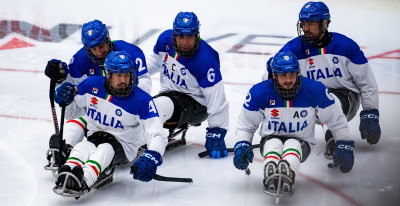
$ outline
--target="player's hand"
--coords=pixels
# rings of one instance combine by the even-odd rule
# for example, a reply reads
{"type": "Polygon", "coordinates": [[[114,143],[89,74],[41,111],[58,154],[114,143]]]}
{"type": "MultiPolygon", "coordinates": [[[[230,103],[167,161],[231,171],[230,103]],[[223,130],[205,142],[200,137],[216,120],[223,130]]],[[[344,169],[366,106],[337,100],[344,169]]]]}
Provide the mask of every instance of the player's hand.
{"type": "Polygon", "coordinates": [[[68,75],[68,68],[66,63],[56,59],[51,59],[53,60],[48,61],[47,65],[45,69],[45,75],[49,77],[50,79],[55,80],[56,80],[57,83],[60,83],[65,80],[67,75],[68,75]]]}
{"type": "Polygon", "coordinates": [[[227,130],[222,128],[216,127],[212,128],[207,128],[206,139],[205,147],[208,152],[210,157],[213,158],[222,158],[228,156],[228,151],[227,151],[225,143],[224,138],[227,132],[227,130]]]}
{"type": "Polygon", "coordinates": [[[162,158],[160,153],[156,151],[150,150],[146,150],[137,161],[133,164],[132,168],[136,168],[138,170],[136,171],[131,170],[131,174],[133,174],[133,179],[135,179],[146,182],[151,181],[154,177],[156,173],[157,169],[157,167],[161,165],[162,163],[162,158]]]}
{"type": "Polygon", "coordinates": [[[361,134],[362,139],[366,139],[368,143],[372,144],[376,144],[379,140],[380,139],[381,131],[379,123],[379,111],[376,109],[372,109],[368,110],[365,110],[361,111],[360,116],[360,125],[359,129],[361,134]]]}
{"type": "Polygon", "coordinates": [[[345,173],[349,172],[352,168],[354,163],[354,141],[348,141],[338,140],[337,139],[336,144],[335,152],[333,156],[334,166],[336,167],[340,167],[341,173],[345,173]]]}
{"type": "Polygon", "coordinates": [[[57,88],[56,89],[54,96],[54,98],[55,102],[61,106],[65,106],[70,104],[73,100],[75,95],[76,95],[77,88],[72,84],[68,82],[65,82],[57,88]]]}
{"type": "Polygon", "coordinates": [[[234,147],[234,156],[233,161],[236,168],[240,170],[244,170],[248,168],[249,163],[252,163],[254,155],[252,150],[248,151],[247,152],[248,149],[251,145],[251,143],[247,141],[240,141],[236,143],[234,147]]]}

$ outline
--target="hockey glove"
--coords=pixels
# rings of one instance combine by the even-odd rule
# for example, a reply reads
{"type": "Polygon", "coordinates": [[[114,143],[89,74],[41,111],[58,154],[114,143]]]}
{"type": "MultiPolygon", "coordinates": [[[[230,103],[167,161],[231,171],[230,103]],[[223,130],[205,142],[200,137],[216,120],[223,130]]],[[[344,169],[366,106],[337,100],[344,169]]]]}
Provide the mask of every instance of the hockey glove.
{"type": "Polygon", "coordinates": [[[379,111],[376,109],[371,109],[369,110],[365,110],[361,111],[360,116],[360,125],[359,129],[361,134],[362,139],[367,139],[368,144],[375,144],[379,141],[381,133],[381,131],[379,123],[379,111]]]}
{"type": "Polygon", "coordinates": [[[68,105],[73,101],[74,97],[76,94],[76,87],[72,84],[68,82],[66,82],[57,88],[56,89],[54,96],[55,102],[61,106],[68,105]]]}
{"type": "Polygon", "coordinates": [[[340,167],[341,173],[345,173],[349,172],[352,168],[354,163],[354,154],[353,156],[354,148],[354,141],[348,141],[338,140],[337,139],[336,144],[335,152],[333,156],[334,166],[336,167],[340,167]]]}
{"type": "Polygon", "coordinates": [[[247,151],[251,145],[251,143],[247,141],[240,141],[236,143],[234,147],[234,155],[233,162],[236,168],[240,170],[244,170],[248,168],[249,163],[252,163],[254,155],[252,150],[247,151]]]}
{"type": "Polygon", "coordinates": [[[57,83],[60,83],[65,80],[68,73],[68,68],[66,63],[56,59],[51,59],[53,60],[48,61],[47,65],[45,69],[45,75],[51,79],[54,80],[56,80],[57,83]]]}
{"type": "Polygon", "coordinates": [[[157,167],[161,165],[162,163],[162,158],[160,153],[156,151],[150,150],[146,150],[141,156],[133,165],[131,170],[131,174],[133,174],[133,179],[136,179],[142,181],[147,182],[153,179],[156,173],[157,169],[157,167]],[[134,171],[135,166],[137,169],[137,171],[134,171]]]}
{"type": "Polygon", "coordinates": [[[210,157],[213,158],[222,158],[228,156],[228,151],[227,151],[225,143],[224,138],[227,132],[227,130],[222,128],[216,127],[212,128],[207,128],[206,139],[205,147],[208,152],[210,157]]]}

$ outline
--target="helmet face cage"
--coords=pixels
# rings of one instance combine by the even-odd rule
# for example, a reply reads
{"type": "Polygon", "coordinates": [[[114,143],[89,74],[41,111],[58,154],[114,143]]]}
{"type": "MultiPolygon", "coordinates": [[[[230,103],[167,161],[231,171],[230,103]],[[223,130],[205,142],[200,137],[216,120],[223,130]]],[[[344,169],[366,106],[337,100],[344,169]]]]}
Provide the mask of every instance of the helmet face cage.
{"type": "Polygon", "coordinates": [[[103,44],[103,43],[107,41],[109,47],[109,51],[113,51],[113,45],[109,36],[109,33],[105,24],[98,20],[95,20],[84,24],[82,28],[81,37],[82,42],[84,45],[85,52],[86,52],[88,56],[91,61],[98,64],[99,64],[102,68],[105,60],[104,58],[97,58],[90,49],[98,46],[103,44]]]}
{"type": "Polygon", "coordinates": [[[289,101],[293,100],[294,98],[297,94],[301,86],[302,79],[300,73],[301,72],[297,72],[297,78],[295,83],[292,89],[288,90],[287,90],[281,86],[280,86],[276,77],[275,73],[274,72],[273,79],[273,84],[275,88],[275,89],[282,98],[283,99],[289,101]]]}
{"type": "MultiPolygon", "coordinates": [[[[84,49],[90,60],[94,63],[98,64],[101,69],[104,69],[104,66],[105,58],[99,58],[93,54],[93,52],[89,49],[91,48],[88,48],[84,47],[84,49]]],[[[110,38],[108,37],[106,41],[107,41],[109,47],[109,51],[108,52],[114,51],[113,50],[113,44],[110,38]]]]}
{"type": "Polygon", "coordinates": [[[299,37],[307,43],[309,44],[313,44],[319,41],[322,35],[327,31],[330,21],[330,15],[328,7],[322,2],[307,2],[302,8],[299,14],[299,19],[297,23],[297,32],[299,37]],[[317,21],[319,26],[319,31],[320,31],[318,35],[314,37],[306,37],[305,33],[303,29],[304,22],[315,22],[313,21],[317,21]],[[327,20],[326,25],[324,25],[324,20],[327,20]]]}
{"type": "Polygon", "coordinates": [[[296,57],[293,53],[289,51],[284,51],[286,52],[281,52],[275,55],[271,63],[272,70],[273,74],[273,84],[276,90],[281,97],[285,100],[292,100],[297,94],[301,86],[302,78],[300,71],[299,63],[296,57]],[[293,87],[289,90],[286,89],[281,86],[278,82],[277,78],[277,74],[286,74],[288,73],[296,73],[297,76],[296,81],[293,87]]]}
{"type": "Polygon", "coordinates": [[[182,57],[189,57],[193,56],[196,52],[199,46],[200,40],[199,26],[200,26],[197,16],[192,12],[180,12],[176,17],[173,23],[173,33],[172,38],[174,50],[182,57]],[[189,51],[183,51],[179,49],[178,44],[176,38],[178,36],[195,36],[195,44],[193,48],[189,51]]]}
{"type": "Polygon", "coordinates": [[[135,72],[134,65],[129,55],[129,54],[124,51],[121,51],[117,52],[112,52],[105,58],[105,62],[104,65],[106,73],[106,77],[107,79],[105,84],[107,88],[111,93],[111,95],[123,97],[129,96],[131,92],[136,85],[136,76],[135,72]],[[127,74],[125,73],[129,73],[129,78],[130,76],[129,82],[127,87],[123,89],[118,89],[113,87],[112,84],[113,76],[114,78],[113,74],[127,74]]]}

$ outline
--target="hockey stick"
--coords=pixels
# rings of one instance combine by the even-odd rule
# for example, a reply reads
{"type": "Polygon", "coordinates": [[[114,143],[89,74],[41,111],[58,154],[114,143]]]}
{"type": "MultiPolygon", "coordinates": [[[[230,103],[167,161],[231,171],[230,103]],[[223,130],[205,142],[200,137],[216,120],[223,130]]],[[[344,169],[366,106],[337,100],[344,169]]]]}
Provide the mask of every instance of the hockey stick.
{"type": "Polygon", "coordinates": [[[62,105],[61,118],[60,124],[59,141],[59,167],[60,169],[62,164],[63,166],[64,162],[64,159],[62,155],[63,147],[64,149],[63,134],[64,119],[65,113],[65,109],[66,105],[62,105]]]}
{"type": "MultiPolygon", "coordinates": [[[[251,146],[243,153],[245,156],[242,156],[242,159],[246,158],[247,163],[249,164],[249,160],[247,158],[247,152],[253,150],[255,148],[259,148],[260,146],[260,144],[256,144],[251,146]]],[[[251,172],[249,168],[247,167],[245,171],[245,174],[249,176],[251,172]]]]}
{"type": "MultiPolygon", "coordinates": [[[[198,153],[198,155],[201,159],[202,158],[207,156],[208,155],[208,151],[204,151],[200,153],[198,153]]],[[[249,149],[251,148],[252,149],[260,147],[260,144],[256,144],[256,145],[251,146],[249,149]]],[[[234,152],[234,148],[227,148],[227,151],[230,152],[234,152]]]]}
{"type": "MultiPolygon", "coordinates": [[[[201,158],[206,157],[208,155],[208,151],[204,151],[199,153],[198,152],[198,156],[201,158]]],[[[227,148],[227,151],[230,152],[234,152],[234,148],[227,148]]]]}
{"type": "Polygon", "coordinates": [[[59,129],[57,117],[56,112],[54,101],[54,97],[56,82],[55,80],[51,79],[50,84],[49,94],[51,109],[53,117],[53,122],[56,134],[59,133],[59,129]]]}
{"type": "MultiPolygon", "coordinates": [[[[192,178],[187,178],[171,177],[167,177],[156,174],[154,174],[156,175],[152,178],[159,181],[178,182],[180,182],[193,183],[193,182],[192,178]]],[[[136,166],[131,166],[131,170],[133,174],[137,172],[138,171],[138,167],[136,166]]]]}

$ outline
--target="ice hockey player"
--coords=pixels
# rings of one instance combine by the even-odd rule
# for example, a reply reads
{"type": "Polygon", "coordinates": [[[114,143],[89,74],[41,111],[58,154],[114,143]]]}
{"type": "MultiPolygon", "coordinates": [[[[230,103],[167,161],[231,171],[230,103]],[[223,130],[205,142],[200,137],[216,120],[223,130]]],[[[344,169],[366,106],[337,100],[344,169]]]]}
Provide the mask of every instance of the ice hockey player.
{"type": "MultiPolygon", "coordinates": [[[[305,3],[300,12],[297,27],[298,37],[286,43],[280,51],[292,51],[298,59],[303,76],[322,82],[329,90],[338,102],[341,102],[343,112],[349,122],[357,113],[361,101],[363,109],[360,114],[360,124],[359,128],[362,139],[366,139],[369,144],[375,144],[379,141],[381,132],[379,122],[379,109],[378,86],[367,60],[360,48],[353,40],[341,34],[333,32],[328,32],[328,28],[330,21],[330,15],[328,7],[322,2],[311,2],[305,3]]],[[[331,158],[335,147],[335,143],[332,139],[333,135],[329,128],[323,126],[324,131],[326,131],[325,136],[328,148],[326,155],[331,158]]]]}
{"type": "Polygon", "coordinates": [[[81,108],[86,109],[86,115],[88,134],[88,138],[74,146],[67,161],[60,169],[56,184],[61,187],[67,180],[66,189],[81,192],[92,186],[102,172],[116,160],[118,164],[123,164],[133,160],[136,156],[140,145],[140,139],[146,138],[148,148],[134,164],[139,169],[134,175],[134,179],[149,181],[155,175],[157,167],[162,164],[162,158],[167,142],[167,135],[162,126],[155,106],[151,96],[136,85],[136,78],[133,60],[127,52],[123,51],[109,52],[104,62],[105,76],[93,76],[86,79],[77,86],[65,81],[61,86],[56,89],[55,100],[60,105],[69,105],[72,109],[81,108]]]}
{"type": "Polygon", "coordinates": [[[316,144],[315,133],[315,123],[317,115],[331,130],[336,140],[335,153],[333,157],[333,163],[335,167],[340,167],[341,172],[346,173],[352,169],[354,161],[353,151],[354,143],[350,138],[348,126],[345,115],[336,111],[340,109],[338,105],[334,104],[335,100],[322,83],[301,76],[298,59],[289,50],[275,55],[271,64],[273,78],[254,85],[250,90],[238,119],[236,134],[237,142],[234,147],[234,164],[237,169],[245,170],[252,161],[254,156],[251,148],[253,136],[261,123],[260,131],[261,141],[260,146],[261,154],[264,158],[264,192],[276,196],[293,196],[295,177],[299,170],[300,164],[306,160],[310,152],[311,147],[316,144]],[[278,186],[279,178],[283,179],[282,184],[278,186]],[[277,195],[278,187],[280,191],[277,195]]]}
{"type": "Polygon", "coordinates": [[[219,57],[218,52],[212,48],[204,41],[200,37],[199,29],[200,25],[197,16],[192,12],[179,12],[173,23],[173,29],[164,31],[159,37],[148,62],[148,66],[150,75],[160,71],[161,92],[153,98],[165,128],[179,128],[185,125],[196,125],[208,119],[208,126],[206,134],[206,141],[205,146],[208,153],[211,158],[221,158],[227,156],[227,152],[224,138],[227,132],[229,120],[229,107],[226,97],[220,69],[219,57]]]}
{"type": "MultiPolygon", "coordinates": [[[[53,59],[49,61],[45,69],[45,74],[51,79],[59,83],[66,82],[77,85],[89,76],[105,76],[104,65],[105,57],[112,51],[125,51],[129,53],[134,62],[134,66],[135,72],[138,78],[138,84],[137,86],[148,93],[151,91],[151,81],[150,76],[146,67],[146,60],[144,54],[140,48],[134,45],[121,40],[111,41],[108,30],[105,24],[98,20],[94,20],[86,23],[83,25],[81,33],[81,38],[83,46],[71,59],[69,65],[68,65],[60,60],[53,59]]],[[[83,117],[85,114],[85,110],[77,108],[73,110],[68,106],[66,109],[65,119],[69,120],[64,127],[76,130],[82,130],[84,133],[86,121],[83,117]]],[[[48,169],[57,169],[58,151],[58,135],[53,135],[50,139],[50,149],[47,154],[47,159],[49,160],[49,164],[44,167],[48,169]],[[51,157],[55,155],[55,159],[51,157]]],[[[66,138],[64,153],[68,154],[71,147],[82,140],[75,137],[71,139],[66,138]]]]}

